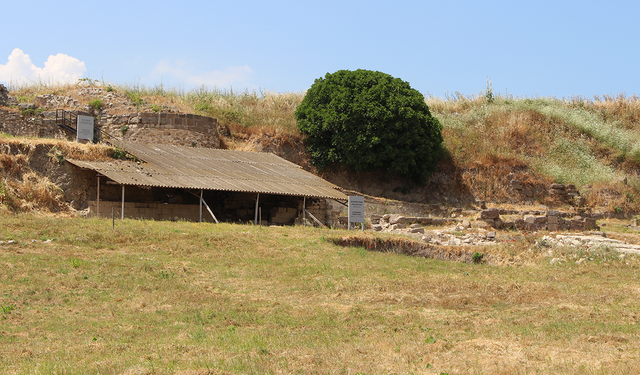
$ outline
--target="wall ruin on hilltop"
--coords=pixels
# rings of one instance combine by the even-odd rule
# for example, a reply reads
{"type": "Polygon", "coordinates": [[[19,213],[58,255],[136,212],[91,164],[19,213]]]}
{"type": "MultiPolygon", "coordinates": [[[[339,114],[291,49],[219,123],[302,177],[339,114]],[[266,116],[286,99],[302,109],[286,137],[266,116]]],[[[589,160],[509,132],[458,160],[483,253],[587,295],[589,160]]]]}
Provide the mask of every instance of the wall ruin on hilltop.
{"type": "Polygon", "coordinates": [[[220,148],[220,137],[218,131],[218,121],[214,118],[190,114],[162,113],[147,112],[102,116],[97,120],[97,126],[102,130],[113,136],[129,141],[133,141],[150,144],[156,143],[198,147],[220,148]]]}
{"type": "MultiPolygon", "coordinates": [[[[209,117],[186,114],[164,113],[130,113],[128,114],[100,117],[96,119],[96,127],[101,130],[120,139],[151,144],[169,144],[185,146],[193,146],[213,148],[220,148],[220,139],[217,120],[209,117]]],[[[26,116],[17,111],[6,108],[0,108],[0,131],[15,136],[52,138],[74,140],[75,136],[55,124],[55,111],[48,111],[26,116]]],[[[79,110],[78,114],[89,114],[79,110]]]]}
{"type": "Polygon", "coordinates": [[[118,106],[122,109],[136,109],[121,95],[94,88],[81,89],[81,95],[92,97],[102,94],[104,109],[96,109],[88,105],[84,105],[74,97],[49,94],[38,95],[32,103],[19,103],[4,90],[0,107],[4,105],[10,107],[0,108],[0,132],[18,136],[53,138],[74,140],[75,136],[56,125],[56,109],[64,109],[82,115],[94,116],[96,128],[120,139],[151,144],[167,144],[213,148],[220,148],[220,139],[217,119],[205,116],[170,112],[133,112],[122,114],[110,114],[111,108],[118,106]]]}

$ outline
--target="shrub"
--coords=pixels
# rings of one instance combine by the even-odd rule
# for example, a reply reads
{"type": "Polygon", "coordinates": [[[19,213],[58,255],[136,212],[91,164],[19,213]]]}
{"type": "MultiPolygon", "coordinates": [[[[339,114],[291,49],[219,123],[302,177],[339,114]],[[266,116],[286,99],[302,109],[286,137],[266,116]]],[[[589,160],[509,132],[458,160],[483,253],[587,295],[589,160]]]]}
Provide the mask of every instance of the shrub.
{"type": "Polygon", "coordinates": [[[115,159],[125,159],[127,155],[125,150],[119,147],[118,147],[113,150],[113,152],[112,157],[115,159]]]}
{"type": "Polygon", "coordinates": [[[90,101],[89,101],[88,105],[97,110],[99,110],[102,108],[102,104],[103,104],[101,99],[95,99],[90,101]]]}
{"type": "Polygon", "coordinates": [[[295,113],[299,130],[307,136],[308,149],[313,164],[320,170],[333,164],[350,166],[359,171],[369,171],[378,170],[394,172],[413,179],[417,183],[424,183],[436,166],[443,154],[442,143],[442,128],[437,119],[432,116],[422,94],[410,87],[409,83],[381,72],[365,70],[341,70],[334,73],[327,73],[324,78],[317,79],[311,87],[295,113]]]}
{"type": "Polygon", "coordinates": [[[37,116],[41,115],[44,111],[44,109],[40,108],[23,108],[25,109],[21,109],[20,112],[23,117],[28,117],[37,116]]]}

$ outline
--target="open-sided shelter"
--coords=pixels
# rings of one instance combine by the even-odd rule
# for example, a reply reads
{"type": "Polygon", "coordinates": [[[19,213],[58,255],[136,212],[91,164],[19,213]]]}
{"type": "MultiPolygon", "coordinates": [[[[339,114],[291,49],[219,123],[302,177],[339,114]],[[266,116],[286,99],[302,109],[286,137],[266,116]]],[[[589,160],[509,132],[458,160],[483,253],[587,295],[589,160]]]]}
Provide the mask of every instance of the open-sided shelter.
{"type": "Polygon", "coordinates": [[[101,178],[109,185],[120,185],[121,195],[119,211],[121,217],[143,217],[159,219],[212,219],[216,221],[221,217],[226,221],[247,221],[250,217],[255,224],[263,220],[277,224],[284,224],[298,217],[314,217],[307,205],[312,206],[325,198],[344,202],[348,198],[334,185],[290,162],[274,154],[169,145],[149,145],[132,142],[122,142],[121,147],[128,153],[134,156],[136,160],[92,161],[68,160],[73,164],[81,168],[94,170],[97,174],[97,189],[95,211],[97,215],[110,215],[115,205],[113,199],[108,202],[100,202],[101,178]],[[129,200],[127,189],[137,189],[129,200]],[[209,215],[203,215],[203,207],[208,211],[209,215]],[[251,202],[253,207],[248,207],[247,201],[251,202]],[[195,200],[198,204],[187,204],[195,200]]]}

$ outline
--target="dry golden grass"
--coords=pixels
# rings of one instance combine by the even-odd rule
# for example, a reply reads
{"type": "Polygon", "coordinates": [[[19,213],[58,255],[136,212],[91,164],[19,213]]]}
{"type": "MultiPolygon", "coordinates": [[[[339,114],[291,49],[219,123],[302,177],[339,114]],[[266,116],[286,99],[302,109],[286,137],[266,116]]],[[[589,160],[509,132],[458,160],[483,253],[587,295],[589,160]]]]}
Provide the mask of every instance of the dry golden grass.
{"type": "MultiPolygon", "coordinates": [[[[640,286],[636,277],[640,262],[632,256],[622,260],[612,257],[579,264],[570,261],[550,264],[547,248],[537,246],[537,237],[521,239],[481,250],[496,259],[502,256],[508,261],[483,264],[448,262],[335,245],[328,238],[349,236],[354,233],[298,227],[285,228],[119,220],[114,231],[109,220],[80,219],[64,220],[26,215],[2,217],[0,256],[0,365],[7,374],[38,373],[64,374],[337,373],[460,373],[495,374],[634,373],[640,364],[640,336],[638,330],[640,286]]],[[[555,250],[554,256],[571,259],[572,249],[555,250]]]]}
{"type": "Polygon", "coordinates": [[[592,99],[588,99],[581,97],[570,98],[567,102],[567,106],[572,107],[584,108],[592,110],[601,114],[604,118],[619,122],[623,126],[630,129],[635,129],[640,122],[640,97],[636,96],[627,96],[623,94],[615,96],[606,95],[601,97],[597,96],[592,99]]]}
{"type": "Polygon", "coordinates": [[[61,189],[52,182],[48,176],[36,172],[36,169],[51,170],[51,167],[43,168],[42,164],[48,164],[52,166],[59,166],[68,158],[84,160],[103,160],[110,159],[114,148],[101,145],[85,144],[53,139],[17,138],[2,136],[0,140],[0,199],[5,207],[13,211],[62,212],[69,212],[69,207],[61,189]]]}
{"type": "Polygon", "coordinates": [[[26,162],[35,151],[37,147],[43,147],[51,150],[51,156],[55,158],[57,154],[65,158],[84,160],[92,160],[97,161],[102,160],[111,159],[113,154],[113,147],[101,144],[84,143],[74,142],[59,139],[43,138],[9,137],[0,133],[0,146],[4,155],[14,152],[20,152],[19,158],[23,158],[26,162]]]}

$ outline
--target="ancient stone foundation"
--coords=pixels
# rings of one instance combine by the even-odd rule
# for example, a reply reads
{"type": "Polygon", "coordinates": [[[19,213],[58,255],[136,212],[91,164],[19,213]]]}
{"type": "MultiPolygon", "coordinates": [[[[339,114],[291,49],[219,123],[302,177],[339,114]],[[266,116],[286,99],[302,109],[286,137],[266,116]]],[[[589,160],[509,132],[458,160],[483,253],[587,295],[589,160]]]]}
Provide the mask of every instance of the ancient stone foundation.
{"type": "MultiPolygon", "coordinates": [[[[161,220],[176,221],[180,220],[193,221],[199,221],[199,205],[175,204],[153,203],[147,203],[125,202],[124,211],[124,217],[129,218],[153,220],[161,220]]],[[[112,217],[112,213],[117,218],[121,218],[121,202],[105,201],[101,200],[99,205],[100,209],[99,214],[100,217],[112,217]]],[[[97,215],[97,201],[89,201],[89,209],[91,217],[97,215]]],[[[213,218],[203,206],[203,221],[209,222],[213,222],[213,218]]]]}

